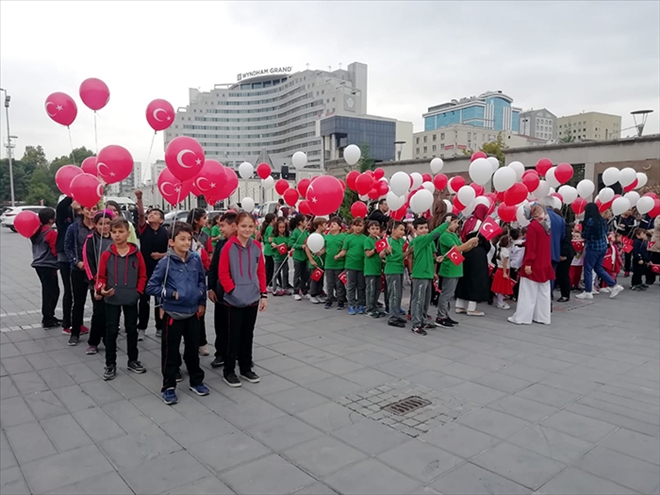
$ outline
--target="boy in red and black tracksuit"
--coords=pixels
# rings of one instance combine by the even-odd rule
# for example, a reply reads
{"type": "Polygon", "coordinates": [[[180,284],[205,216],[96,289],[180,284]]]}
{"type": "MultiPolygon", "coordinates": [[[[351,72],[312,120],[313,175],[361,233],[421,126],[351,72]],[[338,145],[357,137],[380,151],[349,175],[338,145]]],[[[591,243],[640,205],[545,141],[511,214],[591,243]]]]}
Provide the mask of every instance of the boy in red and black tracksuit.
{"type": "Polygon", "coordinates": [[[36,271],[42,286],[42,326],[47,329],[59,326],[62,322],[55,317],[55,310],[59,297],[60,291],[57,277],[58,269],[56,244],[57,240],[57,232],[53,226],[55,219],[55,210],[51,208],[44,208],[39,211],[40,229],[30,238],[32,245],[33,261],[31,265],[36,271]]]}

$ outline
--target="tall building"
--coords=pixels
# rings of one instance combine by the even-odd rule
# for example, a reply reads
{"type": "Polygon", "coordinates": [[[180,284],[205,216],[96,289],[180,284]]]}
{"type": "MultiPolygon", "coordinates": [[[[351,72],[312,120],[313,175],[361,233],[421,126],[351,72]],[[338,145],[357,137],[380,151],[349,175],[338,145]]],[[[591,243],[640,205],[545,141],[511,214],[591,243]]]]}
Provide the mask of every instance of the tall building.
{"type": "Polygon", "coordinates": [[[478,96],[466,97],[459,100],[454,99],[449,102],[428,108],[427,113],[423,114],[426,132],[457,124],[463,124],[498,131],[510,131],[519,132],[519,115],[522,109],[512,106],[513,99],[499,91],[488,91],[478,96]]]}
{"type": "Polygon", "coordinates": [[[142,181],[141,175],[142,171],[141,162],[134,162],[133,170],[129,176],[121,182],[108,185],[108,194],[115,196],[132,196],[133,191],[138,188],[142,181]]]}
{"type": "Polygon", "coordinates": [[[205,92],[191,88],[189,92],[189,105],[178,110],[174,124],[165,131],[165,146],[175,137],[184,135],[196,138],[204,148],[206,156],[234,168],[244,161],[254,162],[263,150],[271,157],[275,171],[290,165],[293,152],[304,151],[308,156],[308,167],[320,167],[322,160],[322,140],[317,131],[317,121],[329,115],[354,116],[365,115],[367,110],[367,65],[354,61],[346,69],[328,70],[308,69],[293,73],[291,67],[267,68],[239,74],[235,83],[215,85],[213,89],[205,92]]]}
{"type": "Polygon", "coordinates": [[[588,112],[569,116],[559,117],[557,120],[557,138],[564,141],[605,140],[619,139],[621,136],[621,116],[607,114],[596,112],[588,112]]]}
{"type": "Polygon", "coordinates": [[[542,109],[525,111],[520,114],[520,123],[519,134],[549,141],[557,139],[557,117],[547,109],[543,108],[542,109]]]}

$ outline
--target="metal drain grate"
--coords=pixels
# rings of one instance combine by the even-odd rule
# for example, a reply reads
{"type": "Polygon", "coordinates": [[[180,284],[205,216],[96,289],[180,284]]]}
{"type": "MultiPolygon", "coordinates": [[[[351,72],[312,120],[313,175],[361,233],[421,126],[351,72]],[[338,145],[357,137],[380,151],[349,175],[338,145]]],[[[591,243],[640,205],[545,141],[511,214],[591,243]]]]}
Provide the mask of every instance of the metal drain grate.
{"type": "Polygon", "coordinates": [[[405,415],[411,412],[426,406],[431,405],[431,402],[418,396],[412,396],[387,405],[381,408],[395,414],[401,416],[405,415]]]}

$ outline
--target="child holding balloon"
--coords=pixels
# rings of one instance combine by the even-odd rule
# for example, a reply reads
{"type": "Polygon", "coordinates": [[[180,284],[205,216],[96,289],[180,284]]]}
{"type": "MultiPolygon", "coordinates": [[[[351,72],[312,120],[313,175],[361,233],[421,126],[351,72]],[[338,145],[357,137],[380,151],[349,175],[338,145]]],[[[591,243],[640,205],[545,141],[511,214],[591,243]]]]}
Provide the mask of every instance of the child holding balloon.
{"type": "MultiPolygon", "coordinates": [[[[309,263],[308,270],[312,273],[317,269],[323,270],[324,266],[325,249],[322,245],[321,249],[314,252],[310,249],[309,245],[305,245],[305,250],[309,263]]],[[[310,276],[310,302],[313,304],[318,304],[322,302],[318,297],[322,297],[324,278],[322,274],[318,280],[311,279],[311,274],[310,276]]],[[[327,225],[327,220],[323,218],[315,218],[313,222],[313,228],[315,233],[322,237],[327,225]]]]}
{"type": "Polygon", "coordinates": [[[294,270],[294,286],[293,299],[297,301],[301,300],[303,296],[307,296],[309,287],[309,272],[307,268],[307,256],[304,249],[309,233],[306,229],[308,222],[306,217],[301,214],[296,214],[290,222],[290,229],[291,233],[290,242],[290,246],[293,250],[294,270]]]}
{"type": "Polygon", "coordinates": [[[36,271],[42,286],[42,325],[44,329],[54,328],[60,325],[61,321],[54,316],[60,292],[57,276],[58,266],[56,244],[58,235],[53,226],[55,219],[55,209],[46,207],[40,210],[38,214],[41,226],[34,235],[30,238],[32,245],[33,261],[31,265],[36,271]]]}
{"type": "Polygon", "coordinates": [[[326,256],[325,261],[325,276],[327,287],[327,299],[325,305],[326,310],[332,308],[333,302],[336,301],[339,310],[343,310],[346,298],[346,292],[344,284],[339,279],[340,273],[344,271],[344,258],[336,259],[336,256],[342,249],[346,234],[342,232],[342,220],[338,217],[331,217],[329,232],[324,235],[326,256]]]}
{"type": "Polygon", "coordinates": [[[366,301],[364,270],[364,220],[358,216],[351,223],[351,233],[346,236],[341,251],[334,257],[336,261],[341,258],[345,258],[345,268],[347,279],[346,289],[348,304],[348,315],[364,314],[366,301]]]}

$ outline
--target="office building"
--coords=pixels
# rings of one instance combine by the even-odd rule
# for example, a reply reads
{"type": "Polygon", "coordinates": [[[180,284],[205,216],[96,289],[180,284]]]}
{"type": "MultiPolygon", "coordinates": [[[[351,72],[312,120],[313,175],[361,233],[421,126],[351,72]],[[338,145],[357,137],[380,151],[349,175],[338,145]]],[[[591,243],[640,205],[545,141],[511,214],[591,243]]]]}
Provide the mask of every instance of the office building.
{"type": "Polygon", "coordinates": [[[129,176],[121,182],[108,185],[107,194],[115,196],[132,196],[132,194],[139,186],[142,182],[142,169],[141,162],[134,162],[133,170],[129,176]]]}
{"type": "Polygon", "coordinates": [[[291,67],[267,68],[239,74],[235,83],[215,85],[212,90],[205,92],[190,88],[188,105],[178,109],[175,122],[165,133],[165,146],[175,137],[183,135],[193,137],[201,143],[207,157],[215,159],[229,167],[236,168],[244,161],[254,163],[261,152],[266,151],[271,158],[274,170],[280,170],[282,166],[290,166],[293,153],[303,150],[308,156],[308,167],[319,168],[322,161],[322,140],[317,131],[317,121],[329,115],[352,116],[365,115],[367,110],[367,65],[355,61],[346,68],[322,70],[309,69],[294,73],[291,67]]]}
{"type": "Polygon", "coordinates": [[[554,141],[557,137],[557,118],[553,113],[543,107],[542,109],[525,111],[520,114],[520,121],[519,134],[539,139],[543,139],[547,141],[554,141]]]}
{"type": "Polygon", "coordinates": [[[519,132],[519,116],[522,109],[512,106],[513,99],[499,91],[489,91],[477,96],[462,98],[458,100],[454,99],[448,102],[428,108],[427,113],[423,114],[425,131],[432,131],[452,125],[469,125],[495,131],[510,131],[519,132]]]}
{"type": "Polygon", "coordinates": [[[574,115],[559,117],[557,120],[557,139],[564,141],[606,140],[619,139],[621,136],[621,116],[607,114],[596,112],[587,112],[574,115]]]}

